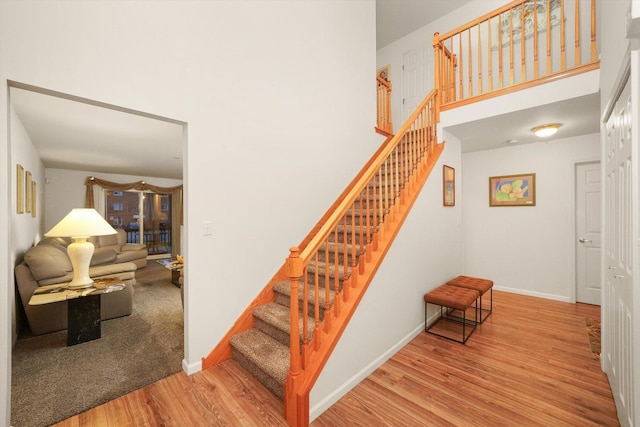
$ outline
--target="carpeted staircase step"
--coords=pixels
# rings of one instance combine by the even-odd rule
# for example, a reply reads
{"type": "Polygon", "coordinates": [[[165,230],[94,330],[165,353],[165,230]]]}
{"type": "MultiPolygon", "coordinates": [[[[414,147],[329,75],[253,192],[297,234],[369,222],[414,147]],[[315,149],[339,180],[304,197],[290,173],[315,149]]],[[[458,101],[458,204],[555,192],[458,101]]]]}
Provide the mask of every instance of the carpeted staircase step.
{"type": "MultiPolygon", "coordinates": [[[[283,306],[290,307],[291,290],[289,281],[282,281],[274,284],[273,289],[275,293],[275,301],[283,306]]],[[[326,293],[326,289],[322,288],[318,298],[320,320],[324,319],[324,313],[327,306],[326,293]]],[[[314,316],[316,299],[314,292],[314,288],[310,286],[307,293],[308,303],[308,312],[310,316],[314,316]]],[[[302,313],[303,293],[303,286],[301,282],[298,288],[298,295],[300,311],[302,313]]],[[[332,307],[335,294],[335,291],[329,289],[329,294],[328,307],[332,307]]]]}
{"type": "Polygon", "coordinates": [[[346,242],[350,244],[360,244],[361,234],[366,244],[367,234],[367,229],[369,230],[369,237],[373,235],[378,229],[378,227],[372,225],[368,227],[368,229],[366,225],[361,226],[357,224],[354,228],[350,225],[345,226],[343,225],[336,225],[337,234],[332,232],[328,237],[329,242],[335,243],[337,237],[337,242],[342,243],[346,242]]]}
{"type": "Polygon", "coordinates": [[[312,261],[307,264],[307,274],[309,283],[313,283],[317,272],[319,286],[324,287],[329,286],[331,290],[335,290],[335,283],[337,278],[340,290],[342,288],[343,282],[351,276],[351,268],[349,267],[345,270],[344,265],[338,265],[336,270],[335,263],[316,262],[312,261]]]}
{"type": "Polygon", "coordinates": [[[232,347],[232,357],[236,361],[245,369],[260,381],[264,386],[281,399],[284,399],[284,385],[289,368],[290,353],[289,348],[273,338],[255,328],[253,328],[233,336],[229,339],[232,347]]]}
{"type": "MultiPolygon", "coordinates": [[[[355,258],[356,264],[361,252],[360,245],[355,245],[340,243],[329,242],[320,246],[318,252],[318,261],[334,263],[337,257],[339,264],[343,264],[345,257],[345,245],[346,247],[346,257],[349,261],[349,265],[351,265],[351,261],[355,252],[355,258]]],[[[362,253],[367,249],[365,248],[362,253]]]]}
{"type": "MultiPolygon", "coordinates": [[[[255,327],[285,345],[289,347],[290,339],[290,326],[291,312],[289,307],[273,302],[255,307],[253,312],[255,323],[255,327]]],[[[313,335],[315,324],[313,317],[308,316],[307,331],[307,339],[310,340],[313,335]]],[[[303,317],[299,318],[299,327],[300,345],[304,344],[302,335],[303,327],[303,317]]],[[[312,316],[314,313],[308,313],[312,316]]]]}

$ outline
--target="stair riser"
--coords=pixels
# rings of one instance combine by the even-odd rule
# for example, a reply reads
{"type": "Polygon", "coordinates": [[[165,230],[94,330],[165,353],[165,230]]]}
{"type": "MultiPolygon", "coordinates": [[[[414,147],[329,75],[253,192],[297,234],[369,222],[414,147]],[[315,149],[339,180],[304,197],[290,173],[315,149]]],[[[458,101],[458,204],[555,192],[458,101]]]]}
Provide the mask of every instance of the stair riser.
{"type": "MultiPolygon", "coordinates": [[[[327,286],[332,290],[336,290],[335,287],[335,279],[331,277],[326,277],[320,273],[318,276],[318,284],[321,289],[327,286]]],[[[307,274],[309,286],[315,286],[313,285],[315,278],[315,273],[309,273],[307,274]]],[[[338,279],[339,288],[342,289],[342,287],[344,280],[338,279]]]]}
{"type": "MultiPolygon", "coordinates": [[[[289,346],[290,342],[290,335],[288,331],[284,331],[277,328],[269,324],[258,318],[254,318],[254,326],[261,331],[287,346],[289,346]]],[[[299,343],[301,349],[303,345],[302,336],[299,343]]]]}
{"type": "Polygon", "coordinates": [[[336,254],[336,253],[332,251],[328,252],[328,254],[321,250],[318,253],[318,262],[329,262],[330,264],[334,264],[337,256],[339,266],[344,266],[344,261],[346,257],[349,266],[353,265],[352,264],[351,259],[355,259],[356,266],[359,258],[357,254],[354,258],[350,252],[345,256],[345,254],[341,252],[336,254]]]}
{"type": "MultiPolygon", "coordinates": [[[[290,307],[290,296],[276,292],[275,293],[275,302],[284,306],[290,307]]],[[[308,307],[308,314],[313,317],[315,312],[315,306],[309,302],[308,307]]],[[[319,310],[319,317],[321,321],[324,319],[325,310],[323,306],[324,305],[320,305],[319,310]]],[[[302,316],[302,301],[300,301],[299,306],[299,312],[302,316]]]]}
{"type": "MultiPolygon", "coordinates": [[[[350,244],[354,243],[360,245],[361,240],[359,231],[355,233],[349,233],[351,232],[345,233],[339,232],[337,236],[337,243],[344,243],[346,238],[346,242],[350,244]]],[[[367,233],[363,233],[362,238],[365,246],[373,233],[373,231],[371,231],[368,238],[366,234],[367,233]]],[[[334,233],[329,235],[328,241],[333,243],[336,241],[336,237],[334,233]]]]}
{"type": "Polygon", "coordinates": [[[246,370],[250,373],[262,384],[275,395],[282,400],[284,400],[284,386],[278,383],[278,381],[272,378],[256,365],[247,359],[243,354],[232,347],[232,358],[242,366],[246,370]]]}

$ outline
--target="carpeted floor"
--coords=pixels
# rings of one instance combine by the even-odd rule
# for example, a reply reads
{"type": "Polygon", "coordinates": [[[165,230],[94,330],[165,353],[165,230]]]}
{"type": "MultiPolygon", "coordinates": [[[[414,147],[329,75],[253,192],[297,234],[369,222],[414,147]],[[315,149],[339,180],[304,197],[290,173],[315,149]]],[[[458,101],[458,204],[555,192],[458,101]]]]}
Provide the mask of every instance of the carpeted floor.
{"type": "Polygon", "coordinates": [[[151,260],[146,267],[137,271],[132,315],[102,322],[102,338],[71,347],[66,347],[66,331],[39,336],[26,334],[18,339],[12,355],[11,423],[13,427],[47,426],[159,380],[180,370],[183,357],[183,312],[179,288],[171,283],[171,271],[151,260]]]}
{"type": "Polygon", "coordinates": [[[601,351],[601,324],[600,320],[596,320],[585,318],[585,323],[587,330],[589,338],[589,343],[592,353],[599,358],[601,351]]]}

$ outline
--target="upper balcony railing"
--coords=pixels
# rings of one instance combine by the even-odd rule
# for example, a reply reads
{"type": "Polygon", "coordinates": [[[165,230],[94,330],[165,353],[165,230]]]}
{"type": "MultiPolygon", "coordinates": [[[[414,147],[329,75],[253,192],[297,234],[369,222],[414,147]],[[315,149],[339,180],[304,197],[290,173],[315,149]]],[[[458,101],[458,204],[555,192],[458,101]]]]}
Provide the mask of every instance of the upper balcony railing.
{"type": "Polygon", "coordinates": [[[543,83],[555,79],[592,70],[598,68],[596,28],[596,0],[517,0],[443,35],[436,33],[433,42],[435,53],[435,86],[439,90],[442,110],[447,109],[543,83]]]}

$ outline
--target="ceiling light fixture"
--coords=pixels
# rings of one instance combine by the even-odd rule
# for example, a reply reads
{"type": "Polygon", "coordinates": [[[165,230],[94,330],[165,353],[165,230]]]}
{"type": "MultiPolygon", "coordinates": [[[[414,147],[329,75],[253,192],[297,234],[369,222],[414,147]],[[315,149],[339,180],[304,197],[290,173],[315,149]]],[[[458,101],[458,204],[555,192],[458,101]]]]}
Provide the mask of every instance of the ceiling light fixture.
{"type": "Polygon", "coordinates": [[[558,130],[561,124],[557,123],[551,123],[535,127],[531,129],[533,133],[537,136],[542,138],[551,136],[555,134],[558,130]]]}

